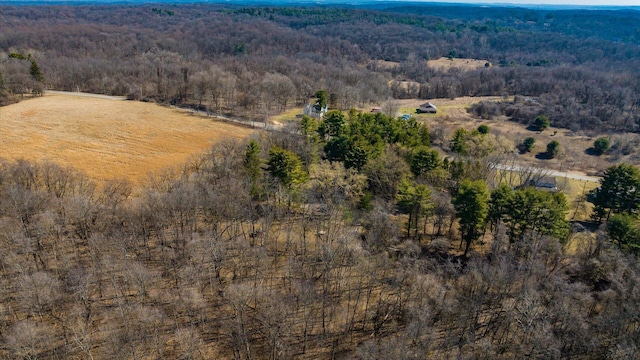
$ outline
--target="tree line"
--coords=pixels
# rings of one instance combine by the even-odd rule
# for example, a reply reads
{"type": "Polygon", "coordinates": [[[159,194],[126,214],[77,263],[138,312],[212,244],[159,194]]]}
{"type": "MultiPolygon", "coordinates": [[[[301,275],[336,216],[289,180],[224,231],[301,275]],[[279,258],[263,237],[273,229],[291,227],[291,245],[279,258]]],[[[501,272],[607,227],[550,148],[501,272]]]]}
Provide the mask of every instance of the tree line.
{"type": "Polygon", "coordinates": [[[539,11],[520,9],[496,9],[501,17],[482,17],[488,11],[480,9],[470,19],[467,7],[459,7],[457,13],[445,7],[376,8],[248,7],[229,5],[184,4],[166,7],[130,6],[4,6],[0,20],[5,31],[0,43],[0,90],[5,103],[30,90],[28,71],[8,58],[11,53],[31,54],[43,73],[43,86],[70,91],[84,91],[127,96],[132,99],[149,100],[191,106],[215,112],[226,112],[261,120],[294,104],[303,105],[321,88],[332,95],[331,108],[344,109],[382,102],[390,98],[431,98],[486,95],[519,95],[536,98],[537,106],[518,105],[499,110],[518,122],[529,122],[542,112],[546,112],[554,126],[567,127],[574,131],[598,129],[616,131],[637,131],[639,98],[637,70],[640,51],[635,40],[634,13],[539,11]],[[469,71],[431,69],[424,61],[445,56],[484,59],[495,66],[469,71]],[[378,59],[394,62],[392,67],[377,66],[378,59]],[[411,87],[395,86],[399,81],[412,81],[411,87]],[[609,26],[586,26],[594,22],[604,22],[609,26]]]}

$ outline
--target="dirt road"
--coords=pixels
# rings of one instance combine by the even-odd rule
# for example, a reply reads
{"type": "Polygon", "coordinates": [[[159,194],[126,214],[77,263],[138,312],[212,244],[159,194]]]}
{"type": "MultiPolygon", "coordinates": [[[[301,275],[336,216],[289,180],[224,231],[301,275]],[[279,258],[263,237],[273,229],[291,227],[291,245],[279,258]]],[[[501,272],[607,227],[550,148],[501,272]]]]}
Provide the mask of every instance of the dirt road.
{"type": "Polygon", "coordinates": [[[533,172],[546,175],[544,176],[562,177],[572,179],[580,180],[582,181],[599,182],[601,178],[599,177],[589,176],[575,172],[566,172],[560,171],[544,168],[534,168],[517,165],[495,164],[495,168],[499,170],[511,171],[522,172],[533,172]]]}
{"type": "MultiPolygon", "coordinates": [[[[203,111],[198,111],[180,107],[176,107],[180,109],[193,114],[207,117],[223,121],[240,125],[248,126],[252,128],[264,129],[272,131],[283,131],[283,125],[274,124],[270,124],[262,122],[257,122],[249,120],[221,115],[208,114],[203,111]]],[[[52,90],[45,90],[45,95],[56,95],[73,96],[93,98],[120,101],[126,100],[126,97],[122,96],[112,96],[99,94],[79,92],[58,91],[52,90]]]]}
{"type": "Polygon", "coordinates": [[[121,101],[127,98],[123,96],[113,96],[98,94],[79,92],[56,91],[54,90],[45,90],[44,93],[46,95],[60,95],[71,96],[86,97],[104,99],[108,100],[121,101]]]}

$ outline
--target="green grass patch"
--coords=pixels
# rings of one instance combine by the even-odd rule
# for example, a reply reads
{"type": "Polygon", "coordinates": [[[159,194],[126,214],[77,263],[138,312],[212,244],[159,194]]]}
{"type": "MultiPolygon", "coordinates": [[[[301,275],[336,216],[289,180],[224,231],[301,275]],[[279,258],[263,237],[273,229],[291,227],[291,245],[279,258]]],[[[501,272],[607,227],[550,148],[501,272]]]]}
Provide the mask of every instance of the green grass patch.
{"type": "Polygon", "coordinates": [[[271,117],[272,122],[273,121],[283,122],[295,121],[300,120],[301,117],[297,117],[297,115],[301,115],[303,112],[303,108],[301,107],[296,107],[298,108],[293,108],[286,111],[280,114],[271,117]]]}

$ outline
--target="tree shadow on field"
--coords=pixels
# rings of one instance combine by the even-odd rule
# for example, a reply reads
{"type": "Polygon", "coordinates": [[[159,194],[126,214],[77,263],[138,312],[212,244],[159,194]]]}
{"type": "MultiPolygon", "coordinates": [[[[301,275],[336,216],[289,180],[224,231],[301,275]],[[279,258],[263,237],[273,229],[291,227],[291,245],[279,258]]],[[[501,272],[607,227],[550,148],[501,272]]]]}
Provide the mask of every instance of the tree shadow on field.
{"type": "Polygon", "coordinates": [[[520,144],[516,147],[520,155],[523,155],[528,153],[532,150],[528,150],[526,146],[524,144],[520,144]]]}
{"type": "Polygon", "coordinates": [[[589,148],[588,148],[583,152],[587,155],[594,156],[598,156],[602,155],[598,153],[595,148],[591,147],[589,148]]]}
{"type": "Polygon", "coordinates": [[[535,155],[536,160],[537,159],[542,160],[550,160],[553,158],[549,153],[545,152],[540,152],[535,155]]]}
{"type": "Polygon", "coordinates": [[[534,125],[530,125],[526,127],[526,130],[531,131],[538,133],[542,133],[541,132],[540,128],[534,125]]]}

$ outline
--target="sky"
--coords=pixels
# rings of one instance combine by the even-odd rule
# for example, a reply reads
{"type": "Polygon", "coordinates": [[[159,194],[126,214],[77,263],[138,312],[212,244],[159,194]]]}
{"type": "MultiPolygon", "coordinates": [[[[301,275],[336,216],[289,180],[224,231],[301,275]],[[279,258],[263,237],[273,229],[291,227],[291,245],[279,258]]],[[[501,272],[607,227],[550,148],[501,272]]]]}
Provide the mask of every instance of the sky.
{"type": "Polygon", "coordinates": [[[609,1],[597,0],[483,0],[459,0],[455,1],[447,0],[449,1],[434,0],[438,2],[457,2],[464,3],[505,4],[529,4],[552,5],[571,5],[594,6],[640,6],[640,0],[613,0],[609,1]]]}

